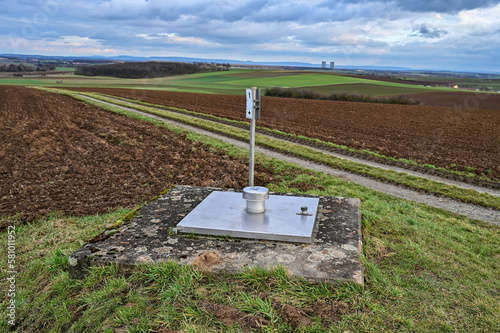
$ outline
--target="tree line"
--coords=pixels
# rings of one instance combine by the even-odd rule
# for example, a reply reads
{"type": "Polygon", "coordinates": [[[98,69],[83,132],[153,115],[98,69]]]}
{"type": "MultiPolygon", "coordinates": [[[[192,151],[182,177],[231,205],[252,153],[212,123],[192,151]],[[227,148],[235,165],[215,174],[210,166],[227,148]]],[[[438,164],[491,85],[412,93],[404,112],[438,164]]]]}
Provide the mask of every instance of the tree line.
{"type": "Polygon", "coordinates": [[[329,95],[325,95],[314,92],[310,90],[305,89],[289,88],[275,87],[266,89],[265,96],[278,97],[293,98],[306,99],[325,100],[340,101],[355,102],[378,103],[392,104],[413,105],[420,105],[421,103],[403,95],[395,97],[377,97],[364,94],[360,94],[355,92],[343,92],[333,93],[329,95]]]}
{"type": "Polygon", "coordinates": [[[57,66],[53,65],[49,65],[39,64],[35,67],[21,63],[19,64],[0,64],[0,72],[27,72],[40,71],[55,70],[57,66]]]}
{"type": "Polygon", "coordinates": [[[124,63],[107,64],[83,66],[78,67],[75,71],[75,75],[94,76],[108,76],[120,78],[151,78],[176,75],[193,74],[197,73],[221,71],[228,71],[230,68],[230,64],[206,63],[199,62],[193,63],[169,62],[126,62],[124,63]]]}

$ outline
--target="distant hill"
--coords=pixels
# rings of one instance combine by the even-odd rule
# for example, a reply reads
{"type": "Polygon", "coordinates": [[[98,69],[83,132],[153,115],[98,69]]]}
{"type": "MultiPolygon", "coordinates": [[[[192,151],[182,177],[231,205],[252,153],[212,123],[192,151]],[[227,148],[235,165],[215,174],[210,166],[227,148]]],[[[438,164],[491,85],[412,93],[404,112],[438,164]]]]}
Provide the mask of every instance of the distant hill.
{"type": "MultiPolygon", "coordinates": [[[[56,59],[64,61],[75,61],[82,62],[85,60],[94,63],[98,61],[108,62],[113,61],[138,62],[153,61],[165,61],[176,62],[197,63],[201,62],[206,63],[225,63],[246,65],[265,66],[303,67],[306,68],[321,68],[321,64],[316,64],[301,62],[256,62],[248,60],[220,59],[195,58],[185,57],[139,57],[123,55],[106,57],[104,56],[89,56],[85,57],[79,56],[53,56],[35,55],[13,54],[0,54],[0,58],[31,59],[39,59],[41,60],[56,59]]],[[[374,66],[362,66],[358,67],[354,66],[344,66],[340,65],[335,67],[341,69],[349,69],[390,70],[411,70],[410,68],[396,67],[390,67],[384,66],[380,67],[374,66]]]]}
{"type": "MultiPolygon", "coordinates": [[[[281,67],[312,68],[321,69],[321,63],[316,64],[301,62],[256,62],[248,60],[220,59],[195,58],[185,57],[157,57],[139,57],[124,55],[104,57],[106,56],[54,56],[36,55],[14,54],[0,54],[0,58],[23,59],[56,60],[63,61],[84,62],[85,59],[89,63],[104,62],[119,62],[117,61],[130,62],[161,61],[196,63],[228,63],[232,65],[263,66],[281,67]]],[[[380,66],[346,65],[339,65],[335,64],[335,69],[346,70],[381,71],[411,72],[415,71],[438,72],[442,71],[433,69],[415,69],[404,67],[380,66]]],[[[462,73],[493,73],[498,74],[500,72],[474,71],[463,70],[462,73]]],[[[449,73],[454,71],[444,71],[449,73]]]]}

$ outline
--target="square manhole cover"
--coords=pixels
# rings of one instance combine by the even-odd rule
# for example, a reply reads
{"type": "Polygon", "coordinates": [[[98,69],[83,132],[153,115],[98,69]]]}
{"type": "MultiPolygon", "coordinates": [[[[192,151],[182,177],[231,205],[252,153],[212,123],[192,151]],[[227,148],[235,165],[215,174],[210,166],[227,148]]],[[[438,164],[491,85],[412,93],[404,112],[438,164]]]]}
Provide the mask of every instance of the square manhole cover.
{"type": "Polygon", "coordinates": [[[214,191],[208,196],[177,225],[178,232],[244,238],[306,243],[311,243],[320,198],[312,198],[306,197],[270,195],[265,204],[266,209],[264,213],[251,214],[246,212],[246,202],[241,193],[214,191]],[[312,216],[297,215],[303,206],[308,206],[308,212],[312,216]]]}

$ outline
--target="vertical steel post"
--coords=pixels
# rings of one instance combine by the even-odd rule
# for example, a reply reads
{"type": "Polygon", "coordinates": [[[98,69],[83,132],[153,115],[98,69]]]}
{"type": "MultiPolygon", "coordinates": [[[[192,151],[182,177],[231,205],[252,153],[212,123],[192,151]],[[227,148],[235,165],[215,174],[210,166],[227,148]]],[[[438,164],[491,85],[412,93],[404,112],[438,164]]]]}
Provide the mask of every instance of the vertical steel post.
{"type": "Polygon", "coordinates": [[[250,145],[249,152],[250,156],[249,157],[250,162],[249,167],[249,186],[254,186],[254,169],[255,147],[255,129],[256,125],[255,106],[255,102],[257,93],[257,89],[256,87],[252,87],[253,107],[253,114],[251,119],[250,128],[250,145]]]}

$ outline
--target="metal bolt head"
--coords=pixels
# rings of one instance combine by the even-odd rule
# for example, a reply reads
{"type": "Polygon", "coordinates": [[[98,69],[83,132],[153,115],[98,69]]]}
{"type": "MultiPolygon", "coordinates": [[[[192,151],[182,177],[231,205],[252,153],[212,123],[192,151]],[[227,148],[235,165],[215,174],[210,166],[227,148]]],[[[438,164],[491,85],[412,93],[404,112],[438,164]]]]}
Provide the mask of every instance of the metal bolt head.
{"type": "Polygon", "coordinates": [[[301,212],[299,213],[295,213],[298,215],[307,216],[311,216],[314,214],[310,214],[308,211],[308,207],[307,206],[302,206],[301,208],[301,212]]]}

